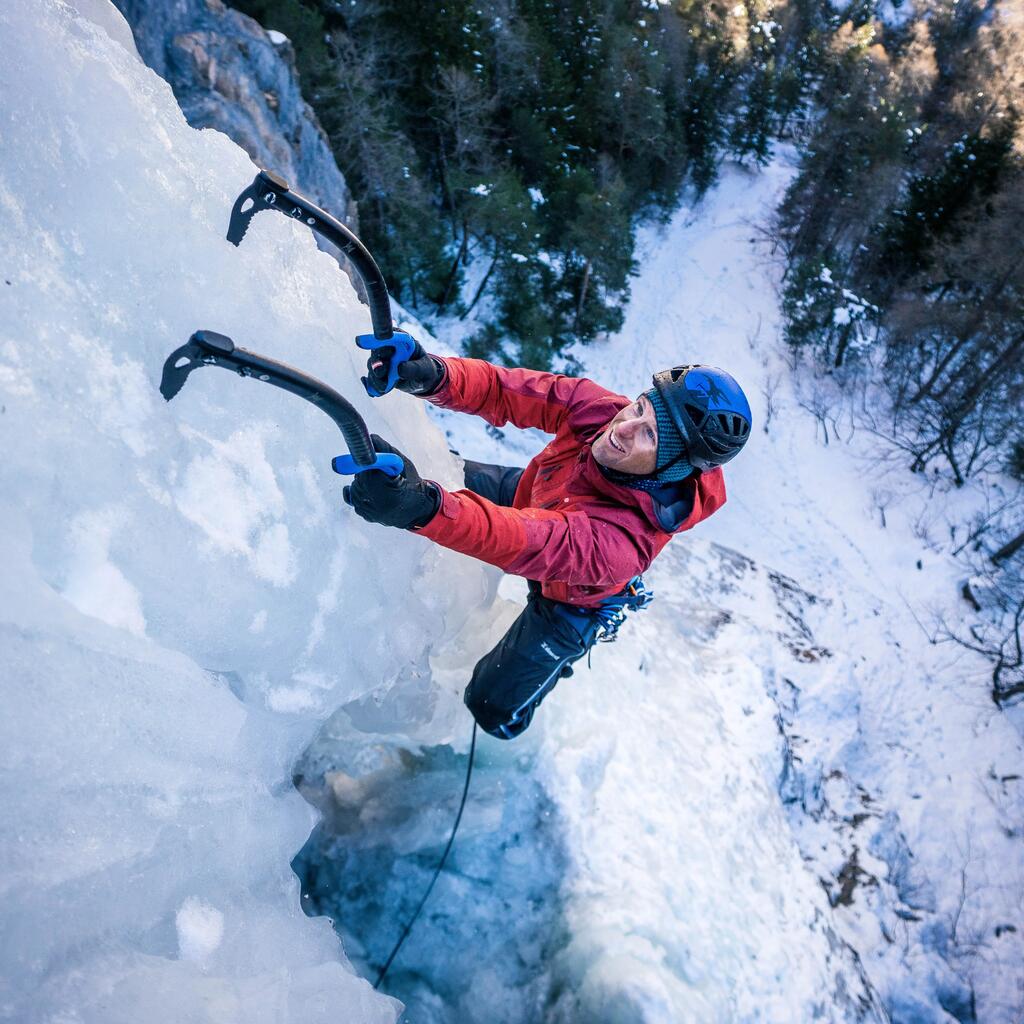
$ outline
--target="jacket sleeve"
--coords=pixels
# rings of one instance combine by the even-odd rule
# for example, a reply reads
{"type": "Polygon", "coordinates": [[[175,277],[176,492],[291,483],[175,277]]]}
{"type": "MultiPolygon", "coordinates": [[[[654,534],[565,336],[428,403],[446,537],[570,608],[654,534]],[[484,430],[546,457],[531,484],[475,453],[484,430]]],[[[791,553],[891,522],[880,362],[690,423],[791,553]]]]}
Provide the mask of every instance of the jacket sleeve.
{"type": "Polygon", "coordinates": [[[508,369],[477,359],[435,356],[445,369],[442,384],[426,400],[443,408],[478,415],[497,428],[509,422],[520,428],[538,428],[548,433],[556,434],[563,425],[583,427],[596,419],[606,423],[627,401],[586,378],[576,378],[522,368],[508,369]],[[607,410],[594,409],[597,404],[607,405],[607,410]]]}
{"type": "Polygon", "coordinates": [[[449,492],[440,487],[442,499],[439,511],[427,525],[414,531],[448,548],[497,566],[506,572],[542,582],[556,580],[573,585],[609,586],[638,574],[648,567],[656,551],[646,552],[636,540],[644,534],[644,530],[631,531],[626,523],[605,520],[577,510],[565,512],[533,508],[519,509],[498,506],[468,490],[449,492]]]}

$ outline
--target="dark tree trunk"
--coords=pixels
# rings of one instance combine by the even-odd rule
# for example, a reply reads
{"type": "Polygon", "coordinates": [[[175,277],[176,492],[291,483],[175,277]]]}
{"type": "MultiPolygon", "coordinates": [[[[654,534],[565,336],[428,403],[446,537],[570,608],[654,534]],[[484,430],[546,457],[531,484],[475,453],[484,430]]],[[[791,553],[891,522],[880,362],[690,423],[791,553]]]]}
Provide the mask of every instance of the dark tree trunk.
{"type": "Polygon", "coordinates": [[[1009,541],[992,554],[991,559],[993,562],[997,563],[1011,557],[1024,547],[1024,530],[1015,537],[1009,541]]]}
{"type": "Polygon", "coordinates": [[[848,347],[850,338],[853,330],[853,323],[852,321],[845,324],[841,333],[837,350],[834,362],[834,367],[837,368],[841,367],[848,347]]]}
{"type": "Polygon", "coordinates": [[[993,377],[1024,348],[1024,333],[1016,337],[984,370],[980,371],[974,382],[961,398],[950,415],[951,420],[956,421],[969,411],[986,387],[993,383],[993,377]]]}
{"type": "Polygon", "coordinates": [[[459,267],[465,258],[468,246],[468,231],[464,221],[460,246],[448,275],[443,295],[438,307],[441,310],[445,309],[451,299],[451,295],[457,276],[457,272],[459,267]]]}
{"type": "Polygon", "coordinates": [[[498,260],[498,256],[496,253],[490,265],[475,294],[470,304],[465,311],[460,317],[460,320],[464,320],[475,306],[481,297],[498,260]]]}
{"type": "MultiPolygon", "coordinates": [[[[910,400],[910,404],[914,404],[931,393],[943,373],[951,362],[967,343],[973,339],[978,328],[982,326],[985,314],[992,305],[1003,293],[1015,269],[1012,265],[996,284],[990,293],[976,303],[976,312],[957,340],[940,360],[924,385],[922,385],[910,400]]],[[[949,383],[935,396],[941,398],[948,389],[949,383]]]]}
{"type": "Polygon", "coordinates": [[[588,291],[592,267],[592,263],[589,258],[585,265],[582,284],[574,322],[574,332],[578,332],[579,324],[583,307],[588,291]]]}
{"type": "Polygon", "coordinates": [[[928,395],[950,363],[974,335],[969,331],[960,336],[940,359],[927,380],[915,393],[909,400],[909,404],[914,405],[928,395]]]}

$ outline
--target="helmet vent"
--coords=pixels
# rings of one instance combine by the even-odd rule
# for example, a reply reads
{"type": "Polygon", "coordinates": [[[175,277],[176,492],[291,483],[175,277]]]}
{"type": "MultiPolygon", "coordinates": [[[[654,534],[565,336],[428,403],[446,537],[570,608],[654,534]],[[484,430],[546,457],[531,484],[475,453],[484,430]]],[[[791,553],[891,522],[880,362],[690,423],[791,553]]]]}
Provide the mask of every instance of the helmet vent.
{"type": "Polygon", "coordinates": [[[741,450],[751,433],[750,410],[748,401],[738,383],[726,372],[715,367],[699,363],[673,367],[660,371],[653,376],[653,381],[684,443],[690,463],[699,470],[721,466],[728,462],[741,450]]]}

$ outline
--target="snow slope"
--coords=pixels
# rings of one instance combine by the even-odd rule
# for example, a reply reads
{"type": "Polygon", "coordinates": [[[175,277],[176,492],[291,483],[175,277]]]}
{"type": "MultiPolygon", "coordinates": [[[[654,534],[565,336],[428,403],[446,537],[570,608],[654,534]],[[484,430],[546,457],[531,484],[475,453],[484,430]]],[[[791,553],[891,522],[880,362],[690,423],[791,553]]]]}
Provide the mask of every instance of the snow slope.
{"type": "MultiPolygon", "coordinates": [[[[681,210],[662,236],[652,230],[622,335],[586,353],[588,374],[630,395],[644,387],[644,369],[700,359],[728,367],[748,388],[758,426],[765,423],[768,394],[776,408],[767,433],[757,429],[747,452],[728,468],[729,504],[686,543],[700,559],[698,592],[727,611],[732,621],[712,646],[716,653],[751,658],[775,702],[786,741],[781,789],[802,854],[830,892],[839,934],[854,946],[895,1021],[976,1019],[1001,1023],[1024,1018],[1024,850],[1019,825],[1024,813],[1020,781],[1024,752],[1019,733],[989,699],[989,668],[971,654],[929,642],[939,615],[956,624],[969,614],[959,597],[960,568],[949,553],[951,532],[972,496],[938,493],[891,458],[884,442],[866,433],[836,405],[830,445],[815,410],[831,388],[804,366],[794,373],[781,346],[773,267],[755,240],[757,226],[767,223],[790,173],[785,159],[759,174],[728,167],[712,197],[698,210],[681,210]],[[739,559],[707,549],[709,541],[742,553],[739,559]]],[[[667,567],[659,564],[651,578],[656,588],[667,567]]],[[[735,699],[724,677],[717,692],[735,699]]]]}

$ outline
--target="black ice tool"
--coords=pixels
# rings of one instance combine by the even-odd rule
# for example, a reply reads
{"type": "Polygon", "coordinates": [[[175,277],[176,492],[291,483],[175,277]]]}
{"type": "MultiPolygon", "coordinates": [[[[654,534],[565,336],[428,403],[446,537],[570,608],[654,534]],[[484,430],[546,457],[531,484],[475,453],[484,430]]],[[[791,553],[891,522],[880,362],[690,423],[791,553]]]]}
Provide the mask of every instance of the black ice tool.
{"type": "Polygon", "coordinates": [[[393,346],[394,352],[389,358],[388,384],[380,393],[367,382],[366,391],[372,398],[390,392],[398,378],[397,366],[411,357],[416,341],[405,332],[394,330],[389,295],[383,275],[370,253],[356,235],[337,219],[289,187],[285,180],[270,171],[262,170],[236,200],[232,210],[226,239],[238,247],[244,237],[252,218],[262,210],[275,210],[307,226],[331,242],[349,259],[365,286],[369,303],[373,335],[357,335],[356,342],[361,348],[372,349],[387,345],[393,346]]]}
{"type": "Polygon", "coordinates": [[[235,371],[239,376],[251,378],[271,384],[311,402],[328,415],[341,431],[350,454],[334,457],[332,467],[338,474],[354,474],[370,469],[380,470],[392,477],[399,477],[405,468],[402,460],[396,454],[375,452],[364,420],[346,398],[326,384],[288,365],[235,346],[230,337],[211,331],[199,330],[192,335],[187,343],[172,352],[164,363],[160,390],[165,400],[170,401],[181,391],[192,371],[204,366],[218,366],[235,371]]]}

